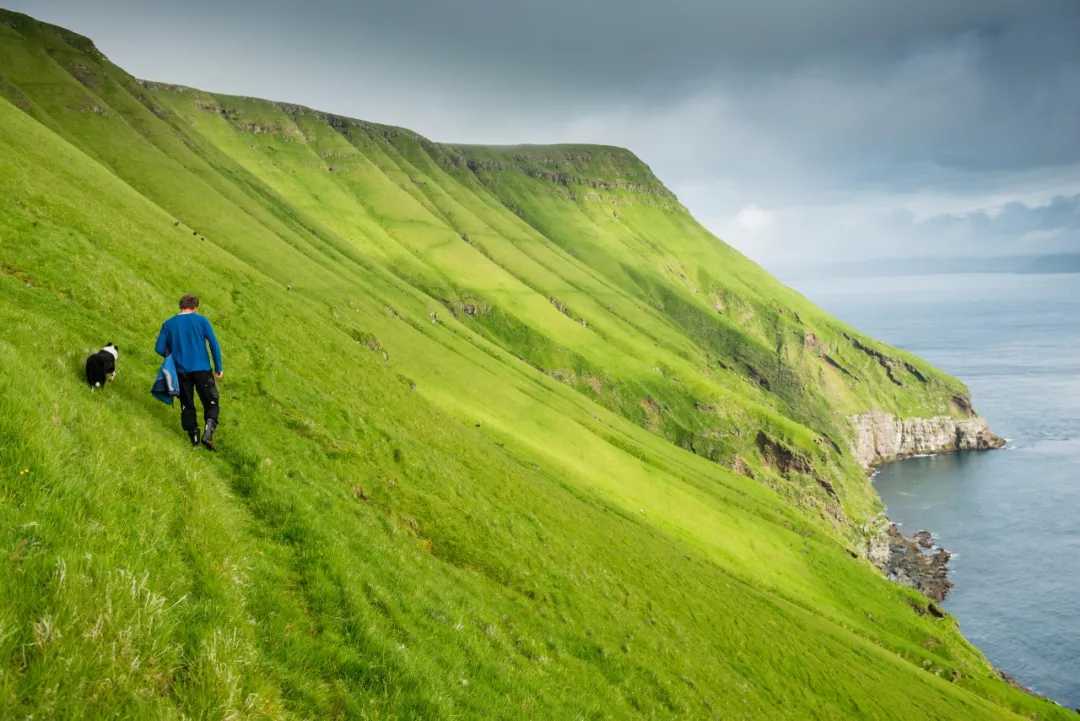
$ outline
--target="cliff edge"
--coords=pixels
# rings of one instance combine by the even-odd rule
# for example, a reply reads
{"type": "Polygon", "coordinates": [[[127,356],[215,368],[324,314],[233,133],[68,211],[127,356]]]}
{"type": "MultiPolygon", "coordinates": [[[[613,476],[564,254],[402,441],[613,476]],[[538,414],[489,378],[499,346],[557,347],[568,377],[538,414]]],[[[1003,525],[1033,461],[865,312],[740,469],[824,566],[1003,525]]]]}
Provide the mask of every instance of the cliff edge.
{"type": "Polygon", "coordinates": [[[873,410],[849,418],[854,430],[853,451],[857,460],[863,467],[868,468],[892,461],[915,456],[971,450],[985,450],[1003,447],[1006,441],[991,431],[983,418],[976,416],[962,420],[947,416],[902,419],[883,411],[873,410]]]}

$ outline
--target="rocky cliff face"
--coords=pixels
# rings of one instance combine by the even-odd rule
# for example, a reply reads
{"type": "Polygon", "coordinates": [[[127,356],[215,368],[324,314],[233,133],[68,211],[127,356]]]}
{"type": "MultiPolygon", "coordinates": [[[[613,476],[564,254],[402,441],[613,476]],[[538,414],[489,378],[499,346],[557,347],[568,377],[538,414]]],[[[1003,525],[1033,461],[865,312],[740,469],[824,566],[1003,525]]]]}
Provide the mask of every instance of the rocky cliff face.
{"type": "Polygon", "coordinates": [[[885,412],[875,410],[850,417],[854,430],[853,450],[858,461],[867,468],[887,462],[916,455],[999,448],[1006,442],[991,431],[982,417],[959,419],[946,416],[926,418],[914,418],[902,419],[885,412]]]}

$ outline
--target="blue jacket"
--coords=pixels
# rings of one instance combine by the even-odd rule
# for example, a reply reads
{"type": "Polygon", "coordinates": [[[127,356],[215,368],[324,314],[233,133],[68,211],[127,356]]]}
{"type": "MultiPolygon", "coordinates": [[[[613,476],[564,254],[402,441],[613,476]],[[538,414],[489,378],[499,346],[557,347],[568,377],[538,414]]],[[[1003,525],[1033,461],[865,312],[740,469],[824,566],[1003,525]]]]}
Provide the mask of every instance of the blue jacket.
{"type": "Polygon", "coordinates": [[[182,313],[171,317],[163,323],[156,344],[156,351],[160,356],[172,356],[179,374],[211,370],[207,349],[207,342],[213,355],[214,365],[217,372],[222,372],[221,350],[209,320],[197,313],[182,313]]]}
{"type": "Polygon", "coordinates": [[[175,364],[171,355],[168,355],[164,360],[160,368],[156,379],[152,387],[151,392],[154,397],[166,404],[172,405],[174,397],[179,396],[179,382],[175,364]]]}

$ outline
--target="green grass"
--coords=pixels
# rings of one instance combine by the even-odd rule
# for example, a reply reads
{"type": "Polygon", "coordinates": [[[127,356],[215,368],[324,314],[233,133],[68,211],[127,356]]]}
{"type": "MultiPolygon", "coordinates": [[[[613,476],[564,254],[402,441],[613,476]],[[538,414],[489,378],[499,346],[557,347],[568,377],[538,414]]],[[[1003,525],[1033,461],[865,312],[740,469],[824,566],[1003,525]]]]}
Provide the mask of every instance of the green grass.
{"type": "Polygon", "coordinates": [[[433,144],[415,133],[275,103],[136,82],[75,34],[0,10],[0,246],[0,705],[4,718],[297,718],[417,719],[504,718],[942,719],[1065,718],[1065,711],[1006,686],[951,619],[934,620],[918,593],[887,582],[856,552],[880,503],[849,452],[845,415],[874,407],[907,416],[961,413],[952,398],[967,395],[961,383],[832,319],[700,227],[643,164],[624,149],[590,146],[485,148],[433,144]],[[185,291],[198,292],[226,350],[219,454],[186,448],[175,413],[148,395],[157,364],[151,348],[158,326],[185,291]],[[80,379],[84,355],[109,339],[122,348],[118,381],[94,393],[80,379]],[[760,432],[805,458],[811,471],[781,473],[758,446],[760,432]],[[889,369],[859,346],[895,360],[889,369]]]}

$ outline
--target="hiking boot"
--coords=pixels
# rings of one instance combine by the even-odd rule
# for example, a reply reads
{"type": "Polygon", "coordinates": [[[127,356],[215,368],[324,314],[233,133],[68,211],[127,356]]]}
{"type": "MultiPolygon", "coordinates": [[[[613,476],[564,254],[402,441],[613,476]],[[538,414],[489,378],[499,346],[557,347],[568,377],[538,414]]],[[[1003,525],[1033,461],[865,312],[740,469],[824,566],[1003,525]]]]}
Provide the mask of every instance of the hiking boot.
{"type": "Polygon", "coordinates": [[[207,449],[212,451],[216,450],[213,441],[213,437],[217,426],[217,422],[211,419],[206,421],[202,439],[202,443],[207,449]]]}
{"type": "Polygon", "coordinates": [[[200,437],[198,431],[194,431],[189,434],[190,441],[191,441],[192,447],[198,447],[200,444],[200,437]]]}

